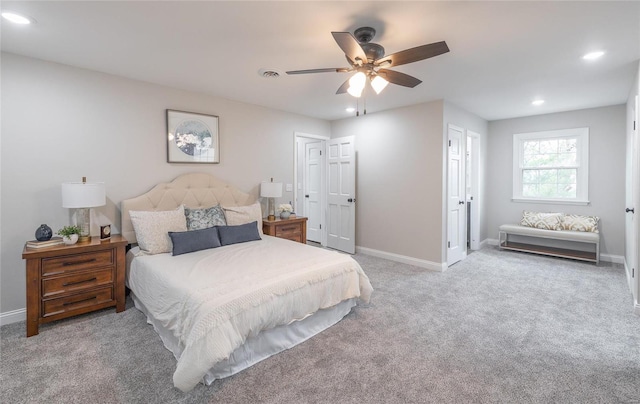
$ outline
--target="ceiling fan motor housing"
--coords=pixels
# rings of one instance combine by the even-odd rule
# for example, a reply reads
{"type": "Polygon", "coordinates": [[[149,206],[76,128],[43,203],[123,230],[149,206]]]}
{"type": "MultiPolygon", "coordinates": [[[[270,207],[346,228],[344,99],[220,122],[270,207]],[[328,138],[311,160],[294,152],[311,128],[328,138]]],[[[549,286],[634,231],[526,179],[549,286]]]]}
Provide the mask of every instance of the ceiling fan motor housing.
{"type": "Polygon", "coordinates": [[[364,44],[369,42],[372,40],[376,33],[375,29],[371,27],[363,27],[356,29],[354,32],[354,37],[361,43],[359,44],[364,44]]]}

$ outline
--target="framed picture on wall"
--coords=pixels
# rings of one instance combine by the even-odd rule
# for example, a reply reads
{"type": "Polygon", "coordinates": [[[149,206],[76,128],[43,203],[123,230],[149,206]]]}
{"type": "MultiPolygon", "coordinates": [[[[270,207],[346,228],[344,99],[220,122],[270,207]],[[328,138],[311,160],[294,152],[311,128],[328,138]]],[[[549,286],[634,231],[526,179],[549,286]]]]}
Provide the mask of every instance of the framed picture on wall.
{"type": "Polygon", "coordinates": [[[195,163],[214,164],[219,163],[219,116],[172,110],[167,110],[167,159],[168,163],[195,163]]]}

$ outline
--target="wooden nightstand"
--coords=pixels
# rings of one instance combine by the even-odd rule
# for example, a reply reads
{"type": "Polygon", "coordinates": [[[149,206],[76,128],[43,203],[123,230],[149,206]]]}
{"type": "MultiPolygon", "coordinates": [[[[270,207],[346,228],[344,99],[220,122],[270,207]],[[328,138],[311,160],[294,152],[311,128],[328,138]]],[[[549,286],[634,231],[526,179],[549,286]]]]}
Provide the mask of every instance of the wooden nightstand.
{"type": "Polygon", "coordinates": [[[27,337],[37,335],[40,324],[62,319],[109,307],[116,306],[116,313],[125,310],[125,247],[129,242],[121,235],[114,235],[108,240],[102,241],[97,237],[93,237],[90,242],[76,244],[71,246],[61,245],[37,249],[24,247],[21,258],[26,259],[27,327],[27,337]]]}
{"type": "Polygon", "coordinates": [[[307,217],[295,217],[297,218],[281,219],[277,219],[270,221],[263,218],[263,234],[291,240],[306,244],[306,234],[307,230],[306,227],[307,217]]]}

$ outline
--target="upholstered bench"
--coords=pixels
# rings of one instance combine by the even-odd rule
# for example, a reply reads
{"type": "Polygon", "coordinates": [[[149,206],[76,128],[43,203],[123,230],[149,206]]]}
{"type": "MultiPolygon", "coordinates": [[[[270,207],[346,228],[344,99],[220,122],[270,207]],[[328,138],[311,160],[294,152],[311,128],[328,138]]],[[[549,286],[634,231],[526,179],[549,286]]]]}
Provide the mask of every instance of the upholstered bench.
{"type": "Polygon", "coordinates": [[[521,224],[507,224],[499,226],[499,247],[503,249],[527,252],[599,263],[600,250],[599,246],[600,236],[597,227],[598,218],[593,216],[566,215],[560,214],[541,214],[525,211],[521,224]],[[527,242],[510,240],[510,236],[519,236],[529,238],[536,238],[570,242],[560,246],[556,244],[552,246],[527,242]],[[591,244],[592,246],[589,251],[577,248],[571,248],[572,243],[591,244]],[[532,223],[531,216],[536,215],[545,215],[543,219],[532,223]],[[577,230],[564,230],[566,229],[579,229],[577,230]],[[552,215],[558,215],[555,219],[552,215]],[[584,225],[585,221],[589,224],[584,225]]]}

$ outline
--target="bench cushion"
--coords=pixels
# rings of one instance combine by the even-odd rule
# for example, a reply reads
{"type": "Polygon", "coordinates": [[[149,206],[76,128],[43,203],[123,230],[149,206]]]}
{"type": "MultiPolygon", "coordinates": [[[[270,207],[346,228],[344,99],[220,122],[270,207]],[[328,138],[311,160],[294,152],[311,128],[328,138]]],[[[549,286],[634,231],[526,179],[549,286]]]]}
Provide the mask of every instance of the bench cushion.
{"type": "Polygon", "coordinates": [[[511,224],[506,224],[499,227],[500,231],[508,234],[526,236],[551,238],[563,240],[598,243],[599,241],[599,233],[577,231],[559,230],[547,230],[511,224]]]}

